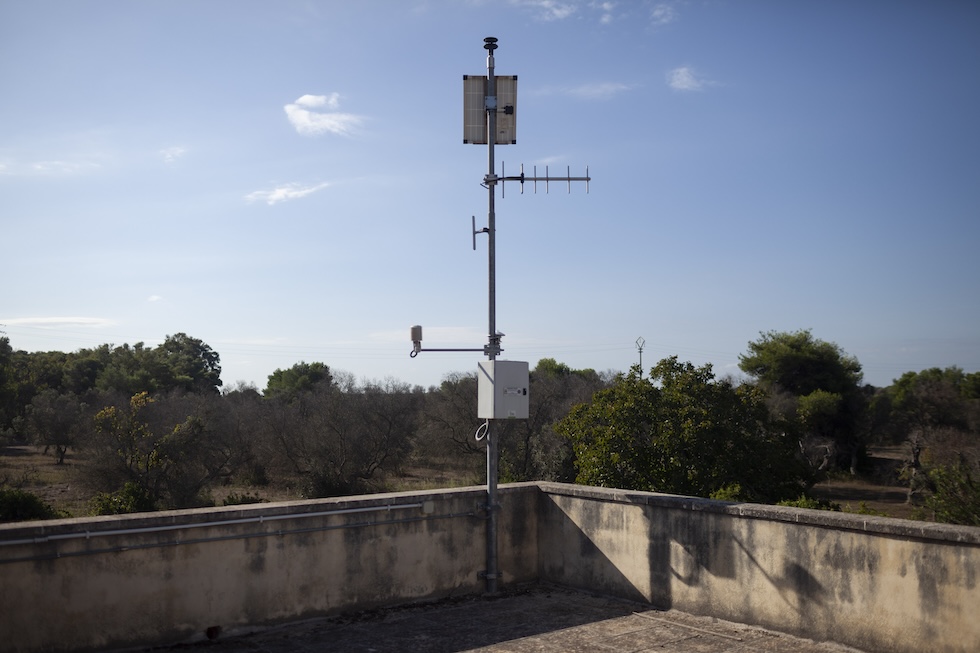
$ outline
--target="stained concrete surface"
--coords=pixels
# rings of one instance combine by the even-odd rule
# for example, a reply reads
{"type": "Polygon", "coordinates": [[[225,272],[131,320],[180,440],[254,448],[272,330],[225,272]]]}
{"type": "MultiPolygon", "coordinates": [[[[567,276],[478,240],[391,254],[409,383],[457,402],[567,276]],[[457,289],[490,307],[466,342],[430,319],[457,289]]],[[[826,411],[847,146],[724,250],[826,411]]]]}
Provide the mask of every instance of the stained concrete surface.
{"type": "Polygon", "coordinates": [[[546,653],[671,651],[677,653],[861,653],[835,643],[819,643],[744,625],[672,611],[658,611],[650,606],[582,593],[558,587],[535,586],[490,597],[467,597],[417,605],[396,607],[282,625],[246,635],[229,636],[211,628],[212,640],[155,650],[182,650],[230,653],[308,653],[330,651],[365,653],[453,653],[478,651],[484,653],[546,653]]]}

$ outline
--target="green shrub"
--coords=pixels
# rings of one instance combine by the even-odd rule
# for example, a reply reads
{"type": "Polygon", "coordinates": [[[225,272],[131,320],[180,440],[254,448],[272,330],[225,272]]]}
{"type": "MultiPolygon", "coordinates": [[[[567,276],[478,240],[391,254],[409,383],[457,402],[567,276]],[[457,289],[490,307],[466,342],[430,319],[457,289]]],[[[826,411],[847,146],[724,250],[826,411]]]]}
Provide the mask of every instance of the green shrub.
{"type": "Polygon", "coordinates": [[[781,501],[776,505],[791,507],[822,510],[835,511],[839,512],[843,510],[840,504],[827,500],[808,497],[804,495],[795,500],[789,500],[781,501]]]}
{"type": "Polygon", "coordinates": [[[154,511],[156,506],[149,492],[136,483],[127,482],[122,489],[109,493],[99,493],[91,501],[91,512],[95,515],[106,515],[123,514],[154,511]]]}
{"type": "Polygon", "coordinates": [[[859,505],[858,509],[854,510],[849,504],[847,507],[847,512],[851,512],[862,515],[888,517],[887,513],[875,509],[868,506],[866,502],[862,501],[859,505]]]}
{"type": "Polygon", "coordinates": [[[11,522],[35,520],[54,519],[69,516],[65,513],[57,510],[32,493],[20,489],[8,488],[0,488],[0,522],[11,522]]]}
{"type": "Polygon", "coordinates": [[[935,512],[935,519],[940,522],[973,526],[980,526],[980,481],[975,480],[968,465],[961,459],[955,465],[938,467],[930,472],[929,477],[935,488],[934,494],[926,502],[927,507],[935,512]]]}
{"type": "Polygon", "coordinates": [[[726,486],[710,494],[710,499],[732,502],[744,501],[746,498],[740,484],[736,483],[726,486]]]}
{"type": "Polygon", "coordinates": [[[222,502],[224,506],[238,505],[262,503],[267,501],[257,495],[253,495],[246,492],[241,494],[235,493],[229,494],[222,502]]]}

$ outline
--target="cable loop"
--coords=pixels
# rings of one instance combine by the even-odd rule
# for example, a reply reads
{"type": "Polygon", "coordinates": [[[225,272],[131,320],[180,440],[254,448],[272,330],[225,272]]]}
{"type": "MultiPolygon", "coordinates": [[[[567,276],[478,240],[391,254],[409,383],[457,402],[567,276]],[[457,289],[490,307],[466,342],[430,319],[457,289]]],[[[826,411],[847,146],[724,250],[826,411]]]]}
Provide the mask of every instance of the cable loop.
{"type": "Polygon", "coordinates": [[[475,434],[475,438],[478,442],[482,440],[487,437],[489,426],[489,420],[486,420],[482,425],[478,427],[475,434]]]}

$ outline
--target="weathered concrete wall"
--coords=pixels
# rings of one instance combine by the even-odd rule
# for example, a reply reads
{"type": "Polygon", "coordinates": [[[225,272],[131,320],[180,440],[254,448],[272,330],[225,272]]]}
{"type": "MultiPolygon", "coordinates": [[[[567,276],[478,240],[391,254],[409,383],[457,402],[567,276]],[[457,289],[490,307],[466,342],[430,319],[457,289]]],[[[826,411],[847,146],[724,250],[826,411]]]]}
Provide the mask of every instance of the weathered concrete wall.
{"type": "MultiPolygon", "coordinates": [[[[482,593],[485,564],[485,490],[464,489],[8,525],[0,525],[0,651],[100,650],[197,640],[220,629],[223,635],[290,620],[453,595],[482,593]]],[[[498,542],[501,585],[543,580],[687,611],[886,653],[965,653],[980,650],[980,529],[565,485],[532,483],[501,486],[498,542]]]]}
{"type": "Polygon", "coordinates": [[[866,650],[892,653],[933,652],[966,653],[980,650],[980,529],[778,507],[727,503],[662,495],[542,483],[539,523],[540,576],[547,581],[597,590],[687,612],[766,627],[804,637],[837,642],[866,650]]]}
{"type": "MultiPolygon", "coordinates": [[[[479,488],[236,507],[0,526],[0,649],[7,651],[95,650],[184,641],[217,633],[248,629],[276,622],[461,593],[480,593],[485,583],[477,576],[485,567],[485,492],[479,488]]],[[[536,579],[536,491],[501,492],[500,563],[506,583],[536,579]]]]}

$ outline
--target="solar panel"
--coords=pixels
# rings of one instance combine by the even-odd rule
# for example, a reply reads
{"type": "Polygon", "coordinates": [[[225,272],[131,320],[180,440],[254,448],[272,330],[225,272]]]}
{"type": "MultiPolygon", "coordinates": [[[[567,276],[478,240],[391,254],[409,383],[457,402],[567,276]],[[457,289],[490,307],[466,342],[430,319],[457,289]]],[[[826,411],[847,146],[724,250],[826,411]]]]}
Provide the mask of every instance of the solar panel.
{"type": "MultiPolygon", "coordinates": [[[[488,120],[486,106],[487,76],[463,75],[464,86],[463,119],[464,129],[463,142],[470,144],[488,144],[488,120]]],[[[497,104],[495,145],[516,144],[516,111],[517,75],[513,76],[495,76],[497,104]]]]}

